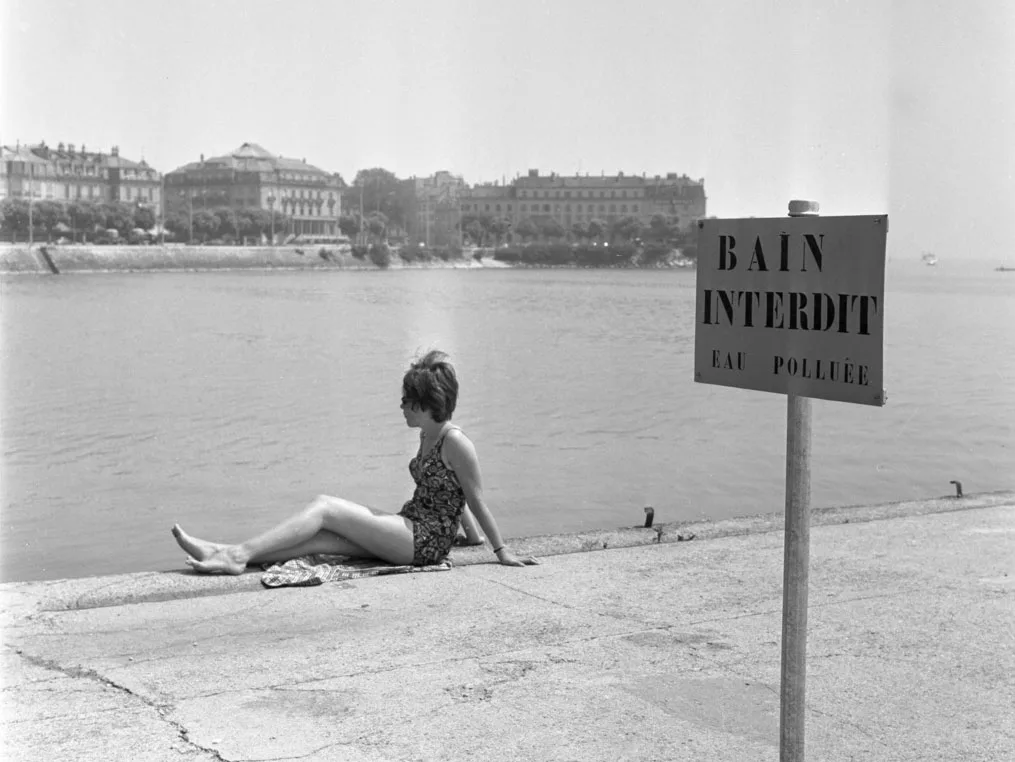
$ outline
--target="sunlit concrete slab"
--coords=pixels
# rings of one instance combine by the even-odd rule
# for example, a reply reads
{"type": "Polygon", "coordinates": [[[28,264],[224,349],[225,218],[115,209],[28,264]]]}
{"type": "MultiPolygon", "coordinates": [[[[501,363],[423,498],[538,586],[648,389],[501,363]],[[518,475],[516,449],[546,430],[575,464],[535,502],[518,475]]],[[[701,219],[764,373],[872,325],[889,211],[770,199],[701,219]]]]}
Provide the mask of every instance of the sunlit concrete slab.
{"type": "MultiPolygon", "coordinates": [[[[458,567],[448,572],[360,579],[303,589],[263,590],[255,573],[228,579],[165,574],[3,585],[2,727],[5,758],[38,758],[47,749],[66,759],[134,759],[485,760],[495,756],[539,760],[773,760],[778,759],[782,560],[782,533],[759,518],[744,520],[749,529],[706,527],[689,542],[624,533],[557,538],[564,555],[544,554],[542,566],[515,569],[483,562],[482,550],[458,555],[458,567]]],[[[846,510],[815,520],[811,535],[807,700],[807,757],[821,760],[1009,759],[1015,751],[1009,708],[1015,704],[1015,494],[976,501],[846,510]]],[[[537,538],[517,545],[550,548],[553,538],[537,538]]]]}

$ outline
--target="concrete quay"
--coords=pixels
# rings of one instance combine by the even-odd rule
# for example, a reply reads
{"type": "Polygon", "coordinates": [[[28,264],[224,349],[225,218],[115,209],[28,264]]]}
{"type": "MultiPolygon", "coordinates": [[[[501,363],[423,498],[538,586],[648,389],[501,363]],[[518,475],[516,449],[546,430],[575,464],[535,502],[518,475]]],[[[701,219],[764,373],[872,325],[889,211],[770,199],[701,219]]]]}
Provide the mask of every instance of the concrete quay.
{"type": "MultiPolygon", "coordinates": [[[[335,245],[315,244],[272,246],[151,245],[145,246],[109,245],[64,245],[37,243],[30,248],[26,245],[0,245],[0,275],[65,275],[131,272],[136,273],[224,271],[229,270],[357,270],[374,271],[381,269],[367,258],[357,259],[347,251],[340,251],[335,245]]],[[[488,257],[478,261],[470,257],[441,261],[407,263],[394,254],[385,270],[446,268],[469,269],[500,268],[510,266],[488,257]]]]}
{"type": "MultiPolygon", "coordinates": [[[[542,566],[518,569],[498,566],[487,549],[456,549],[453,571],[368,578],[301,589],[264,590],[254,572],[235,578],[205,578],[184,571],[1,585],[3,683],[0,708],[0,758],[15,760],[493,760],[778,760],[783,534],[779,515],[732,521],[518,540],[513,547],[542,555],[542,566]]],[[[807,760],[1011,760],[1015,749],[1015,491],[814,512],[812,517],[807,676],[807,760]]]]}

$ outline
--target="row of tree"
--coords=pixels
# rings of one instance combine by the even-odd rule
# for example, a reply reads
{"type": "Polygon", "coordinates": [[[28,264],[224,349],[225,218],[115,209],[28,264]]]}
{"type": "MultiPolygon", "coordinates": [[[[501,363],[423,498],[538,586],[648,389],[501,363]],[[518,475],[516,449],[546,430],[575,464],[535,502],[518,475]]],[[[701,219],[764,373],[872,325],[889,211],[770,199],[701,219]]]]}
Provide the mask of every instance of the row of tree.
{"type": "MultiPolygon", "coordinates": [[[[292,218],[282,213],[257,208],[235,209],[225,206],[177,212],[168,216],[164,223],[164,231],[159,230],[156,210],[150,206],[122,202],[77,200],[68,202],[44,200],[30,204],[26,199],[5,199],[0,204],[0,228],[4,238],[15,242],[28,240],[30,223],[33,238],[40,241],[53,241],[61,238],[84,243],[109,241],[112,237],[126,241],[135,241],[141,238],[163,237],[168,240],[189,242],[262,240],[266,241],[283,239],[292,232],[292,218]]],[[[364,218],[364,227],[375,241],[384,240],[391,222],[383,212],[373,212],[364,218]]],[[[339,229],[346,236],[353,237],[360,232],[359,216],[350,214],[340,217],[339,229]]]]}
{"type": "MultiPolygon", "coordinates": [[[[522,219],[515,224],[508,218],[482,213],[463,215],[457,227],[462,243],[483,247],[498,246],[508,243],[607,243],[616,244],[631,242],[642,247],[651,244],[680,249],[692,257],[695,253],[696,234],[682,231],[676,221],[658,214],[645,224],[638,217],[625,216],[611,222],[596,219],[586,222],[576,222],[567,229],[556,219],[540,216],[522,219]]],[[[348,216],[339,224],[346,235],[353,236],[360,232],[358,224],[361,211],[363,215],[363,227],[373,241],[381,241],[405,231],[409,226],[414,188],[388,170],[377,167],[358,171],[352,183],[343,193],[343,209],[348,216]]]]}
{"type": "Polygon", "coordinates": [[[530,243],[540,240],[548,242],[558,242],[565,241],[591,243],[652,243],[677,247],[689,247],[693,242],[694,235],[683,232],[675,221],[660,215],[654,216],[647,225],[634,216],[624,216],[611,223],[598,219],[593,219],[588,222],[574,222],[568,230],[554,218],[524,218],[513,226],[510,220],[486,214],[466,214],[461,218],[461,229],[464,237],[477,246],[493,246],[501,244],[508,240],[530,243]]]}
{"type": "Polygon", "coordinates": [[[31,223],[33,238],[46,241],[64,237],[74,240],[94,240],[95,236],[114,230],[126,238],[136,229],[148,231],[156,224],[155,210],[147,206],[118,202],[96,202],[84,200],[65,202],[46,200],[35,202],[30,205],[28,199],[4,199],[0,204],[0,227],[5,237],[15,241],[28,239],[31,223]]]}
{"type": "MultiPolygon", "coordinates": [[[[671,259],[673,251],[668,244],[652,242],[639,245],[632,242],[623,242],[612,245],[600,245],[596,243],[569,244],[565,243],[535,243],[522,246],[510,246],[497,249],[493,259],[505,262],[541,266],[620,267],[654,267],[663,265],[671,259]]],[[[689,256],[688,251],[680,250],[684,256],[689,256]]]]}
{"type": "Polygon", "coordinates": [[[361,209],[365,227],[367,218],[382,219],[386,230],[405,230],[409,220],[412,189],[407,187],[405,182],[388,170],[378,167],[358,171],[351,185],[343,191],[342,208],[358,221],[361,209]]]}
{"type": "Polygon", "coordinates": [[[169,215],[164,222],[169,240],[202,243],[213,241],[228,243],[247,241],[272,241],[272,236],[284,238],[291,230],[291,218],[282,213],[256,208],[235,209],[227,206],[220,206],[211,208],[195,210],[191,215],[188,210],[169,215]]]}
{"type": "Polygon", "coordinates": [[[272,232],[284,236],[291,226],[288,216],[259,209],[236,210],[226,207],[196,210],[192,215],[186,212],[172,215],[165,220],[164,231],[158,230],[156,210],[150,206],[120,202],[79,200],[67,202],[44,200],[32,204],[30,210],[28,200],[7,198],[0,205],[0,223],[5,237],[15,241],[28,239],[31,224],[33,239],[49,241],[63,238],[82,243],[118,240],[132,242],[159,237],[169,240],[203,242],[215,239],[227,240],[268,239],[272,232]]]}
{"type": "MultiPolygon", "coordinates": [[[[671,265],[678,261],[674,256],[674,251],[669,245],[656,242],[637,244],[631,242],[603,245],[596,243],[570,243],[556,242],[506,246],[497,249],[493,255],[495,260],[507,263],[537,266],[622,267],[654,267],[671,265]]],[[[368,259],[380,268],[389,267],[396,256],[407,263],[425,263],[437,260],[447,261],[462,258],[464,251],[457,246],[423,247],[404,247],[393,251],[385,242],[380,241],[367,245],[356,244],[352,248],[352,256],[358,259],[368,259]]],[[[472,254],[478,261],[488,254],[488,250],[478,250],[472,254]]]]}
{"type": "MultiPolygon", "coordinates": [[[[260,208],[233,209],[223,206],[209,209],[196,210],[192,216],[186,212],[174,214],[167,217],[165,226],[175,240],[202,242],[217,240],[225,242],[257,240],[283,240],[292,233],[292,217],[260,208]]],[[[388,221],[383,213],[375,212],[364,219],[364,228],[377,240],[382,240],[388,228],[388,221]]],[[[351,238],[360,233],[360,222],[358,216],[342,215],[338,222],[339,232],[351,238]]]]}

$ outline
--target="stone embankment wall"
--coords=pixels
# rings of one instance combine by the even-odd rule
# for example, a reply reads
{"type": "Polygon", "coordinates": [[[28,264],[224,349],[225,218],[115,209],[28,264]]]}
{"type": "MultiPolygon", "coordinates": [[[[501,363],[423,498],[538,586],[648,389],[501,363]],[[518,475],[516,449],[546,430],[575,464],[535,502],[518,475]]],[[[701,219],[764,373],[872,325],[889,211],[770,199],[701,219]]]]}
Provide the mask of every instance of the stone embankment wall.
{"type": "MultiPolygon", "coordinates": [[[[380,269],[368,259],[360,260],[347,253],[341,253],[334,247],[315,245],[275,247],[209,246],[104,246],[35,244],[30,251],[26,244],[0,247],[0,272],[50,274],[54,269],[61,274],[89,272],[197,271],[227,269],[306,269],[329,270],[340,269],[373,270],[380,269]]],[[[394,255],[389,269],[433,267],[479,268],[490,264],[467,259],[408,265],[394,255]]]]}

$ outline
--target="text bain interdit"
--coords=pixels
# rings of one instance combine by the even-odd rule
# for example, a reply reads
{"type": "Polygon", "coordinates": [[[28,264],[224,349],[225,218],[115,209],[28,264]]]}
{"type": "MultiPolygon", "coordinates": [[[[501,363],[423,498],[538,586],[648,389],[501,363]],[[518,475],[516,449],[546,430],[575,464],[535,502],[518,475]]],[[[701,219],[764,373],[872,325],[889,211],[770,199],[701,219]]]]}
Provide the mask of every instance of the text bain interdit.
{"type": "MultiPolygon", "coordinates": [[[[813,292],[704,289],[702,322],[706,325],[720,325],[723,317],[730,326],[757,327],[792,330],[829,331],[869,335],[871,316],[878,313],[878,298],[874,295],[813,292]]],[[[808,255],[819,273],[823,268],[823,235],[806,234],[802,237],[799,260],[799,271],[808,273],[808,255]]],[[[737,265],[736,243],[733,235],[719,235],[719,270],[734,270],[737,265]]],[[[791,263],[789,234],[780,234],[777,272],[788,272],[797,266],[796,258],[791,263]]],[[[770,272],[760,236],[755,242],[747,271],[770,272]]]]}

